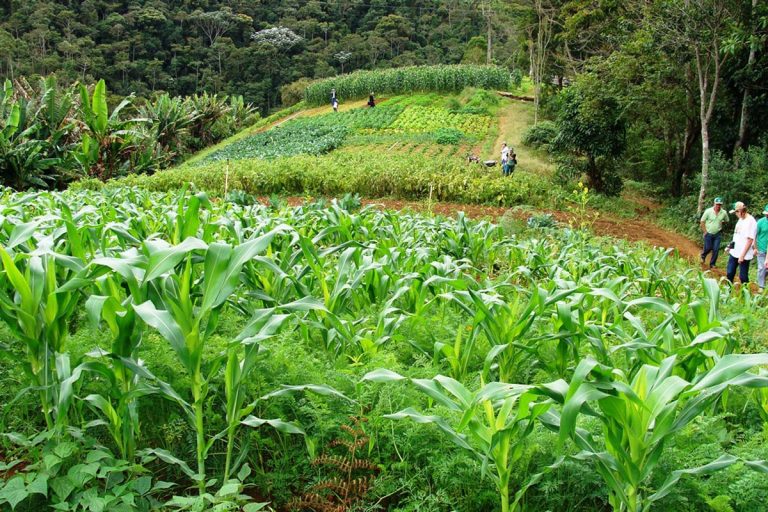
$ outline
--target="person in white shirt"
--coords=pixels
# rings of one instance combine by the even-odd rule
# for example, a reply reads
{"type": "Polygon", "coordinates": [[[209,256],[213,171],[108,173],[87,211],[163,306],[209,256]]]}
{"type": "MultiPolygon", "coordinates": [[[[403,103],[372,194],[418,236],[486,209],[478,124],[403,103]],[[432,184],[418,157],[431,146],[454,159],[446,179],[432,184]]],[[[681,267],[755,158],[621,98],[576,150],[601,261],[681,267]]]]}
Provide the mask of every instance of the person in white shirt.
{"type": "Polygon", "coordinates": [[[509,156],[511,149],[507,145],[505,141],[502,145],[501,156],[501,162],[503,166],[506,163],[509,158],[509,156]]]}
{"type": "Polygon", "coordinates": [[[754,241],[756,237],[757,227],[756,220],[747,212],[747,208],[743,202],[735,202],[730,214],[736,214],[739,219],[735,227],[733,240],[729,246],[729,259],[726,272],[728,280],[733,284],[737,266],[739,270],[739,277],[742,284],[750,282],[748,276],[750,263],[754,256],[754,241]]]}

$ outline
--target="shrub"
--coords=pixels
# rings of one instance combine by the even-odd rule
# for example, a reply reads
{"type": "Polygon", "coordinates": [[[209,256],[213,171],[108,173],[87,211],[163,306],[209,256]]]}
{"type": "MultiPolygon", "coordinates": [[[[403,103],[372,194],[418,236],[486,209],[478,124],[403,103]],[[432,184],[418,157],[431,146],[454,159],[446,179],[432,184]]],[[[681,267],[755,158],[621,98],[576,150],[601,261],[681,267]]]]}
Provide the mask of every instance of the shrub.
{"type": "Polygon", "coordinates": [[[505,68],[493,66],[459,65],[440,65],[436,66],[414,66],[382,70],[360,71],[314,82],[308,86],[305,92],[305,99],[308,105],[321,105],[328,102],[331,89],[336,89],[337,95],[342,101],[352,99],[364,98],[372,91],[378,94],[394,94],[429,91],[442,92],[458,92],[467,87],[476,87],[486,89],[507,89],[509,82],[509,75],[505,68]]]}
{"type": "Polygon", "coordinates": [[[304,99],[304,91],[312,82],[312,80],[308,78],[301,78],[291,83],[285,85],[280,88],[281,100],[283,106],[288,107],[298,103],[304,99]]]}
{"type": "Polygon", "coordinates": [[[465,139],[465,134],[460,130],[453,128],[439,128],[435,133],[435,139],[438,144],[443,144],[447,145],[454,144],[458,144],[464,137],[465,139]]]}
{"type": "Polygon", "coordinates": [[[557,135],[558,130],[556,124],[551,121],[542,121],[537,124],[530,127],[524,132],[522,139],[523,144],[530,147],[538,149],[540,148],[547,149],[557,135]]]}

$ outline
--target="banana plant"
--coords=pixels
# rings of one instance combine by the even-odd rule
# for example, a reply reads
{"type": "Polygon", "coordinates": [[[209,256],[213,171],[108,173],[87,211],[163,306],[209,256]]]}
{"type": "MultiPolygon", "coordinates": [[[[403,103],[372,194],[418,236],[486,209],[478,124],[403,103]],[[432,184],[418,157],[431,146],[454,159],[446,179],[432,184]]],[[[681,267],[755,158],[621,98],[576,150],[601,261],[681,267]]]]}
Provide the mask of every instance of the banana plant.
{"type": "Polygon", "coordinates": [[[115,176],[130,162],[125,157],[141,149],[141,133],[138,127],[146,123],[146,119],[140,118],[125,120],[121,118],[122,111],[131,104],[132,97],[126,98],[110,113],[107,101],[106,84],[102,78],[95,86],[91,95],[84,85],[80,86],[79,124],[83,133],[80,145],[73,154],[85,174],[105,180],[115,176]]]}
{"type": "MultiPolygon", "coordinates": [[[[682,475],[704,473],[737,462],[737,458],[728,456],[703,467],[674,471],[656,492],[648,491],[650,479],[672,437],[697,417],[709,410],[714,401],[732,385],[761,388],[768,386],[768,375],[749,372],[754,368],[768,363],[768,354],[737,355],[731,354],[719,359],[711,369],[701,371],[690,381],[678,376],[681,369],[676,356],[667,357],[658,365],[643,365],[633,373],[600,364],[593,358],[586,358],[579,363],[570,382],[560,380],[539,388],[560,406],[558,418],[545,418],[548,426],[559,429],[561,446],[569,437],[581,451],[576,458],[592,461],[596,470],[609,488],[609,504],[616,512],[647,512],[652,505],[668,494],[682,475]],[[596,417],[600,425],[600,438],[578,427],[577,419],[582,414],[596,417]]],[[[751,467],[768,472],[768,466],[755,463],[751,467]]]]}
{"type": "Polygon", "coordinates": [[[451,441],[471,454],[481,463],[484,474],[489,473],[499,493],[501,512],[519,511],[518,505],[528,487],[524,485],[514,494],[514,500],[510,503],[510,482],[513,467],[520,459],[526,447],[526,440],[535,427],[537,420],[548,411],[551,405],[548,401],[541,401],[539,396],[530,386],[492,382],[472,392],[455,379],[440,375],[430,379],[409,379],[392,371],[380,369],[366,374],[362,381],[382,383],[409,381],[438,404],[450,412],[445,415],[425,415],[410,407],[385,417],[396,420],[409,419],[422,424],[434,424],[446,434],[451,441]],[[494,472],[487,471],[490,466],[494,472]]]}

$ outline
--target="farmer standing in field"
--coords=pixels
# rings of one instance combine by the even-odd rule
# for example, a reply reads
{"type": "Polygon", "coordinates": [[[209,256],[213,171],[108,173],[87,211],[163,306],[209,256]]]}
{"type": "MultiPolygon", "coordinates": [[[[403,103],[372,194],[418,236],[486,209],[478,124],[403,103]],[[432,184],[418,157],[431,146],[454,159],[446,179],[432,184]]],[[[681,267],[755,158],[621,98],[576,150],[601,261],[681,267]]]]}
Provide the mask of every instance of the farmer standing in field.
{"type": "Polygon", "coordinates": [[[701,263],[704,264],[707,255],[711,250],[712,254],[710,261],[710,269],[715,268],[720,246],[723,223],[728,221],[728,215],[722,207],[723,201],[721,197],[716,197],[714,201],[713,207],[706,209],[701,218],[700,224],[704,237],[704,247],[701,256],[701,263]]]}
{"type": "Polygon", "coordinates": [[[511,148],[508,147],[506,142],[503,142],[501,152],[501,162],[502,166],[508,161],[511,148]]]}
{"type": "Polygon", "coordinates": [[[737,266],[739,270],[739,277],[742,284],[748,283],[749,279],[748,275],[750,262],[754,255],[754,242],[756,237],[757,225],[756,220],[747,212],[747,208],[743,202],[740,201],[735,203],[730,213],[735,213],[739,219],[735,227],[733,240],[729,246],[729,257],[726,274],[729,281],[733,284],[737,266]]]}
{"type": "Polygon", "coordinates": [[[768,250],[768,205],[765,205],[763,212],[763,216],[757,223],[756,245],[757,251],[758,270],[757,274],[759,291],[763,292],[765,286],[766,274],[768,271],[768,261],[766,261],[766,253],[768,250]]]}

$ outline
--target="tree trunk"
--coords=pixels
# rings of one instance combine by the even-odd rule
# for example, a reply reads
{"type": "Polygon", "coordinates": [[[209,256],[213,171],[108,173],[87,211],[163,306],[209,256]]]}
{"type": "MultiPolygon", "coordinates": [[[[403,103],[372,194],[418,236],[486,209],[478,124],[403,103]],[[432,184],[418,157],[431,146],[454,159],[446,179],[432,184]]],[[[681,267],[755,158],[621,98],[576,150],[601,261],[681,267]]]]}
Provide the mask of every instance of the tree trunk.
{"type": "Polygon", "coordinates": [[[699,194],[697,210],[699,216],[702,214],[706,198],[708,182],[708,176],[710,159],[709,128],[709,119],[702,118],[701,132],[702,146],[701,184],[699,194]]]}
{"type": "MultiPolygon", "coordinates": [[[[738,166],[738,150],[745,146],[749,116],[748,106],[750,94],[750,89],[749,85],[745,85],[742,97],[741,109],[738,138],[734,146],[733,152],[734,154],[734,164],[738,166]]],[[[751,71],[756,57],[755,47],[750,43],[750,49],[746,68],[751,71]]],[[[757,0],[752,0],[752,8],[751,12],[753,16],[757,6],[757,0]]]]}
{"type": "Polygon", "coordinates": [[[489,12],[486,18],[487,26],[487,45],[486,64],[490,65],[492,61],[492,32],[491,13],[489,12]]]}

